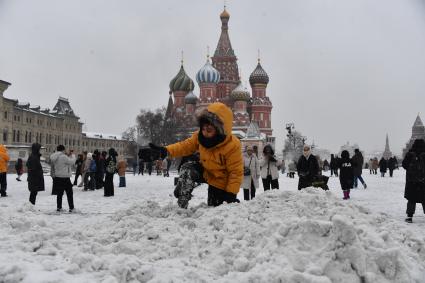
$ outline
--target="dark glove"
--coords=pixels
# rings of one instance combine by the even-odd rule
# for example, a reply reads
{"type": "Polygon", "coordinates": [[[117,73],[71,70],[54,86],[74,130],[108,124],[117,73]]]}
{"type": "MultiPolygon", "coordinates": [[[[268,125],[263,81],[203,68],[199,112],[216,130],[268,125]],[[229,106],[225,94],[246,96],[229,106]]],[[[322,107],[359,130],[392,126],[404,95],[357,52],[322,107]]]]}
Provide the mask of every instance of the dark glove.
{"type": "Polygon", "coordinates": [[[152,143],[149,143],[149,147],[152,149],[160,152],[160,156],[161,158],[165,158],[167,156],[168,152],[166,148],[162,146],[158,146],[152,143]]]}
{"type": "Polygon", "coordinates": [[[236,195],[232,193],[229,192],[225,192],[224,199],[225,202],[230,203],[240,203],[239,199],[237,199],[236,195]]]}

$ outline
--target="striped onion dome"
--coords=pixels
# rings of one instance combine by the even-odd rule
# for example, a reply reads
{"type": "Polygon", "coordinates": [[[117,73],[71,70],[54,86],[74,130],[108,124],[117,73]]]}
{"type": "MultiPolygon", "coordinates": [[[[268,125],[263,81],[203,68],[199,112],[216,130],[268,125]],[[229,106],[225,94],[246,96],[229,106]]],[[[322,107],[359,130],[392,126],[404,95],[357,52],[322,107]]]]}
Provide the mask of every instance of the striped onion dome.
{"type": "Polygon", "coordinates": [[[216,84],[219,82],[220,78],[220,73],[213,67],[208,59],[206,63],[198,72],[196,76],[196,81],[197,79],[198,84],[207,83],[212,83],[216,84]]]}
{"type": "Polygon", "coordinates": [[[187,91],[185,92],[193,91],[194,87],[194,84],[192,80],[186,73],[182,65],[177,75],[171,80],[169,85],[170,91],[170,92],[181,91],[187,91]]]}
{"type": "Polygon", "coordinates": [[[267,74],[260,64],[260,62],[258,62],[257,66],[251,74],[249,78],[249,83],[250,81],[251,86],[255,84],[268,84],[269,80],[269,78],[267,74]]]}
{"type": "Polygon", "coordinates": [[[249,90],[245,87],[243,85],[241,81],[238,86],[231,92],[230,97],[235,101],[249,101],[250,99],[250,94],[249,90]]]}
{"type": "Polygon", "coordinates": [[[185,104],[196,104],[198,100],[198,97],[192,92],[194,91],[191,91],[185,96],[184,101],[185,99],[185,104]]]}

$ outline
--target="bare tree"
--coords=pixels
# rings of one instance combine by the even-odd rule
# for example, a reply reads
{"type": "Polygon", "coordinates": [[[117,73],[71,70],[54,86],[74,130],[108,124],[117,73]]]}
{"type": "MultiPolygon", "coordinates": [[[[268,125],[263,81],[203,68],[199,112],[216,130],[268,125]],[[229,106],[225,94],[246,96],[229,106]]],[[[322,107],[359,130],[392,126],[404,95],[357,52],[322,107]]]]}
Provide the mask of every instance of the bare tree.
{"type": "Polygon", "coordinates": [[[303,152],[303,148],[305,140],[305,136],[304,138],[301,133],[297,131],[292,131],[291,135],[285,140],[284,144],[283,155],[284,159],[289,160],[293,160],[297,162],[299,158],[302,154],[303,152]]]}
{"type": "Polygon", "coordinates": [[[171,144],[184,139],[189,136],[189,135],[193,129],[189,127],[185,121],[185,119],[181,119],[173,117],[166,118],[166,108],[159,108],[154,111],[148,110],[142,110],[136,119],[137,124],[136,129],[142,137],[148,141],[152,142],[156,144],[163,145],[171,144]]]}
{"type": "Polygon", "coordinates": [[[124,150],[124,152],[125,154],[130,156],[135,157],[137,156],[137,128],[138,127],[135,126],[127,128],[127,130],[122,133],[122,138],[129,141],[128,145],[127,146],[124,150]]]}

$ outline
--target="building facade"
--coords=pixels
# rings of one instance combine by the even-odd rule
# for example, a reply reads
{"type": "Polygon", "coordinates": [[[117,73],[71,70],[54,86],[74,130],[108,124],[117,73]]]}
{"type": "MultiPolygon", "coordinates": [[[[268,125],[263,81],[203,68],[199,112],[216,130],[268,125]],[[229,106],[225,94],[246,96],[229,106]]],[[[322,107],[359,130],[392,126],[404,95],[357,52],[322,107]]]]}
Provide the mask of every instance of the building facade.
{"type": "Polygon", "coordinates": [[[247,145],[253,145],[252,128],[258,129],[259,133],[256,143],[260,144],[261,149],[263,144],[268,143],[274,144],[275,139],[272,135],[271,112],[273,106],[266,91],[270,79],[262,66],[259,58],[256,66],[249,78],[251,92],[243,84],[240,77],[236,56],[229,37],[229,24],[230,15],[225,8],[220,15],[221,25],[221,32],[215,52],[211,60],[208,54],[206,64],[196,73],[196,80],[199,86],[200,92],[198,96],[193,93],[194,83],[184,70],[183,60],[179,71],[169,84],[169,96],[167,114],[186,122],[187,128],[194,129],[196,125],[193,117],[196,112],[215,102],[222,102],[231,108],[234,114],[233,125],[233,130],[241,140],[244,145],[244,138],[247,145]],[[248,129],[251,129],[248,137],[248,129]]]}
{"type": "Polygon", "coordinates": [[[11,84],[5,81],[0,80],[0,128],[2,131],[1,143],[7,146],[13,147],[20,146],[26,146],[30,147],[32,143],[38,142],[44,147],[43,156],[46,158],[56,150],[57,145],[62,144],[68,149],[73,149],[77,153],[84,151],[92,152],[96,149],[103,150],[107,150],[111,147],[115,148],[119,155],[124,155],[128,141],[122,140],[120,136],[85,133],[82,130],[83,124],[70,106],[68,99],[60,97],[52,110],[38,106],[32,106],[28,103],[21,103],[17,100],[4,97],[4,93],[11,84]]]}

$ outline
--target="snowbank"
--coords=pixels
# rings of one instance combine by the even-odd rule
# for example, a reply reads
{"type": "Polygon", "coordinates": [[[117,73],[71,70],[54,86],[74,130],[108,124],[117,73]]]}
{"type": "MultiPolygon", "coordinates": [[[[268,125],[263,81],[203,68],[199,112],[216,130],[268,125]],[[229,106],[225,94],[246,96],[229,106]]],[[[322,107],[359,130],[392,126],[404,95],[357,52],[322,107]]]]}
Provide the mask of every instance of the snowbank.
{"type": "Polygon", "coordinates": [[[3,231],[0,235],[0,282],[186,282],[399,282],[425,282],[425,237],[405,229],[404,224],[391,219],[384,214],[375,214],[360,206],[336,198],[332,193],[314,189],[309,189],[302,191],[275,191],[262,194],[252,201],[211,208],[202,203],[187,210],[179,209],[172,201],[167,205],[152,201],[143,201],[109,215],[97,216],[97,222],[84,220],[85,214],[48,216],[70,222],[69,228],[65,225],[58,229],[57,225],[45,218],[46,214],[26,205],[16,208],[13,216],[0,218],[0,226],[3,231]]]}

